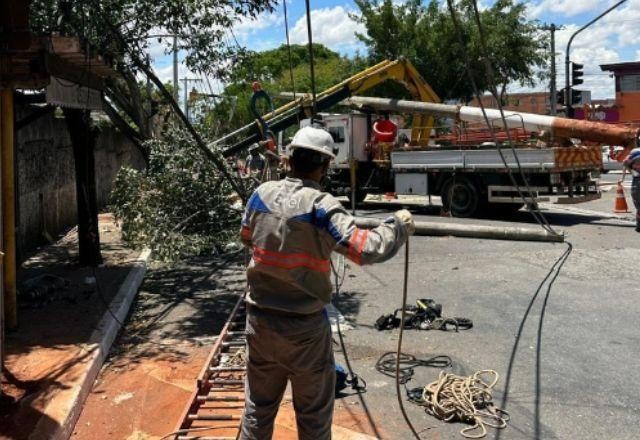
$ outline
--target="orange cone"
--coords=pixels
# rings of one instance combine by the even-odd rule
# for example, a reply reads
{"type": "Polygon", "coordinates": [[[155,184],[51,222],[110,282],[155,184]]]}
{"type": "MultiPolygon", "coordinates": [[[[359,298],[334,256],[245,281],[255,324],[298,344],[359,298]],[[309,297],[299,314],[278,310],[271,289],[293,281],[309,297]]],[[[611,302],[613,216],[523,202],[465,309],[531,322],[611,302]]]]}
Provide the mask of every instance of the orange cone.
{"type": "Polygon", "coordinates": [[[615,201],[613,212],[616,213],[629,213],[629,211],[624,192],[622,184],[618,184],[616,192],[616,196],[615,201]]]}

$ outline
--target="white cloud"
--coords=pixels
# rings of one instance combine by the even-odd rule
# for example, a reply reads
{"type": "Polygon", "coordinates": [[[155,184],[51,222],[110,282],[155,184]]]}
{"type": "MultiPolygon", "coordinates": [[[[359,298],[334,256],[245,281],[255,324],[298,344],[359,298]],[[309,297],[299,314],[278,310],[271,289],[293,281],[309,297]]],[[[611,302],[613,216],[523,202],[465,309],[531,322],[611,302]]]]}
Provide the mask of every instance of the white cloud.
{"type": "Polygon", "coordinates": [[[538,18],[544,14],[555,14],[567,17],[571,17],[590,11],[597,10],[602,7],[603,1],[601,0],[544,0],[539,3],[529,6],[530,14],[532,18],[538,18]]]}
{"type": "MultiPolygon", "coordinates": [[[[354,22],[349,16],[350,10],[346,9],[342,6],[336,6],[331,8],[316,9],[311,11],[312,31],[312,36],[314,43],[320,43],[336,50],[345,50],[357,48],[360,44],[355,35],[356,32],[365,33],[364,25],[354,22]]],[[[303,16],[297,20],[290,32],[291,42],[299,44],[308,43],[306,16],[303,16]]]]}
{"type": "Polygon", "coordinates": [[[279,30],[283,29],[284,20],[284,16],[275,12],[268,14],[262,14],[254,19],[249,18],[239,21],[233,28],[234,33],[239,41],[245,44],[254,36],[259,32],[272,28],[279,30]]]}
{"type": "MultiPolygon", "coordinates": [[[[640,34],[636,29],[640,19],[640,0],[629,0],[575,36],[572,42],[570,57],[572,61],[584,64],[585,80],[578,88],[591,90],[593,99],[610,98],[614,96],[614,82],[606,72],[602,72],[598,65],[602,64],[629,61],[640,58],[640,50],[635,49],[640,43],[640,34]]],[[[564,87],[564,61],[566,46],[571,35],[608,7],[614,4],[614,0],[601,1],[584,0],[580,1],[558,0],[543,0],[529,8],[529,18],[539,18],[543,13],[545,20],[557,23],[564,23],[562,28],[556,32],[556,40],[558,83],[559,88],[564,87]],[[582,14],[578,23],[574,16],[582,14]],[[567,20],[562,17],[573,17],[573,20],[567,20]]]]}

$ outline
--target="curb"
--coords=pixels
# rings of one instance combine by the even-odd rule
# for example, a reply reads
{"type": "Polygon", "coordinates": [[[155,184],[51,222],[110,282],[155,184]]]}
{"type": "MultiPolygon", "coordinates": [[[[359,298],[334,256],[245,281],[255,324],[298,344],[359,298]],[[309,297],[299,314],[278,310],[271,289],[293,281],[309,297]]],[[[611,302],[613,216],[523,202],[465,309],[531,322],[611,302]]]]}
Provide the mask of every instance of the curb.
{"type": "MultiPolygon", "coordinates": [[[[148,248],[140,253],[109,306],[112,313],[117,319],[108,311],[105,312],[97,327],[92,333],[88,341],[82,346],[82,353],[90,353],[86,361],[86,366],[78,384],[74,386],[73,394],[65,405],[68,409],[64,418],[52,433],[49,421],[44,423],[41,419],[28,439],[35,440],[43,439],[62,440],[69,439],[82,410],[84,403],[92,388],[120,328],[120,323],[125,320],[133,301],[146,274],[147,268],[147,263],[150,258],[151,252],[148,248]]],[[[51,405],[51,401],[44,411],[44,415],[51,405]]]]}

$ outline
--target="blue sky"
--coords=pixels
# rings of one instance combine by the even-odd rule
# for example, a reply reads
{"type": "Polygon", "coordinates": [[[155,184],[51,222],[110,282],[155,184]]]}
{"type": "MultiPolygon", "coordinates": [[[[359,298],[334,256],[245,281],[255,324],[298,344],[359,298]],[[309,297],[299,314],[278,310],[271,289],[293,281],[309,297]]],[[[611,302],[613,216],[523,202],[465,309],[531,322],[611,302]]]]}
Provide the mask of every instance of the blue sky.
{"type": "MultiPolygon", "coordinates": [[[[612,98],[614,94],[613,78],[599,69],[600,64],[640,60],[640,32],[636,29],[640,23],[640,0],[628,0],[618,8],[578,35],[572,43],[571,59],[585,65],[585,84],[580,87],[592,91],[592,98],[612,98]]],[[[528,17],[548,24],[553,23],[563,28],[556,33],[557,66],[559,74],[558,81],[562,84],[564,76],[564,52],[569,36],[583,25],[617,2],[613,0],[526,0],[528,17]]],[[[364,31],[361,27],[349,19],[349,13],[357,13],[357,6],[350,0],[311,0],[313,35],[314,42],[322,43],[334,50],[349,56],[357,50],[365,54],[366,49],[355,37],[355,31],[364,31]]],[[[264,50],[273,48],[285,43],[285,28],[282,4],[278,4],[274,13],[261,15],[255,20],[238,23],[234,28],[234,34],[240,43],[253,50],[264,50]]],[[[289,30],[292,43],[303,43],[307,42],[306,29],[304,0],[288,0],[289,30]]],[[[162,49],[156,45],[151,50],[157,72],[163,80],[171,79],[171,56],[162,54],[162,49]]],[[[492,0],[479,0],[480,8],[491,4],[492,0]]],[[[204,82],[195,86],[202,90],[208,89],[204,82]]],[[[182,65],[179,72],[181,77],[188,73],[182,65]]],[[[513,85],[511,91],[523,91],[519,86],[513,85]]],[[[543,90],[548,86],[541,84],[535,90],[543,90]]],[[[220,85],[214,82],[212,87],[218,91],[220,85]]]]}

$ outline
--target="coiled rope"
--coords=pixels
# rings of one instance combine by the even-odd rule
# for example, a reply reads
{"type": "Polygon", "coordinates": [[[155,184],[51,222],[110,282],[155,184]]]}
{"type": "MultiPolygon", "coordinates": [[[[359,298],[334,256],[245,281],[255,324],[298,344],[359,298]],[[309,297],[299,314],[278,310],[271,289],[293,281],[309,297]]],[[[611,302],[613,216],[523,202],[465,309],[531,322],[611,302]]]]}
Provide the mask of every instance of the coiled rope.
{"type": "Polygon", "coordinates": [[[492,391],[499,378],[498,372],[491,370],[481,370],[468,377],[460,376],[450,373],[440,372],[439,379],[424,387],[421,400],[414,402],[420,405],[424,406],[427,413],[446,422],[454,422],[458,421],[474,425],[463,429],[459,432],[463,437],[476,439],[486,436],[488,427],[499,429],[505,428],[509,419],[509,413],[493,405],[492,391]]]}

